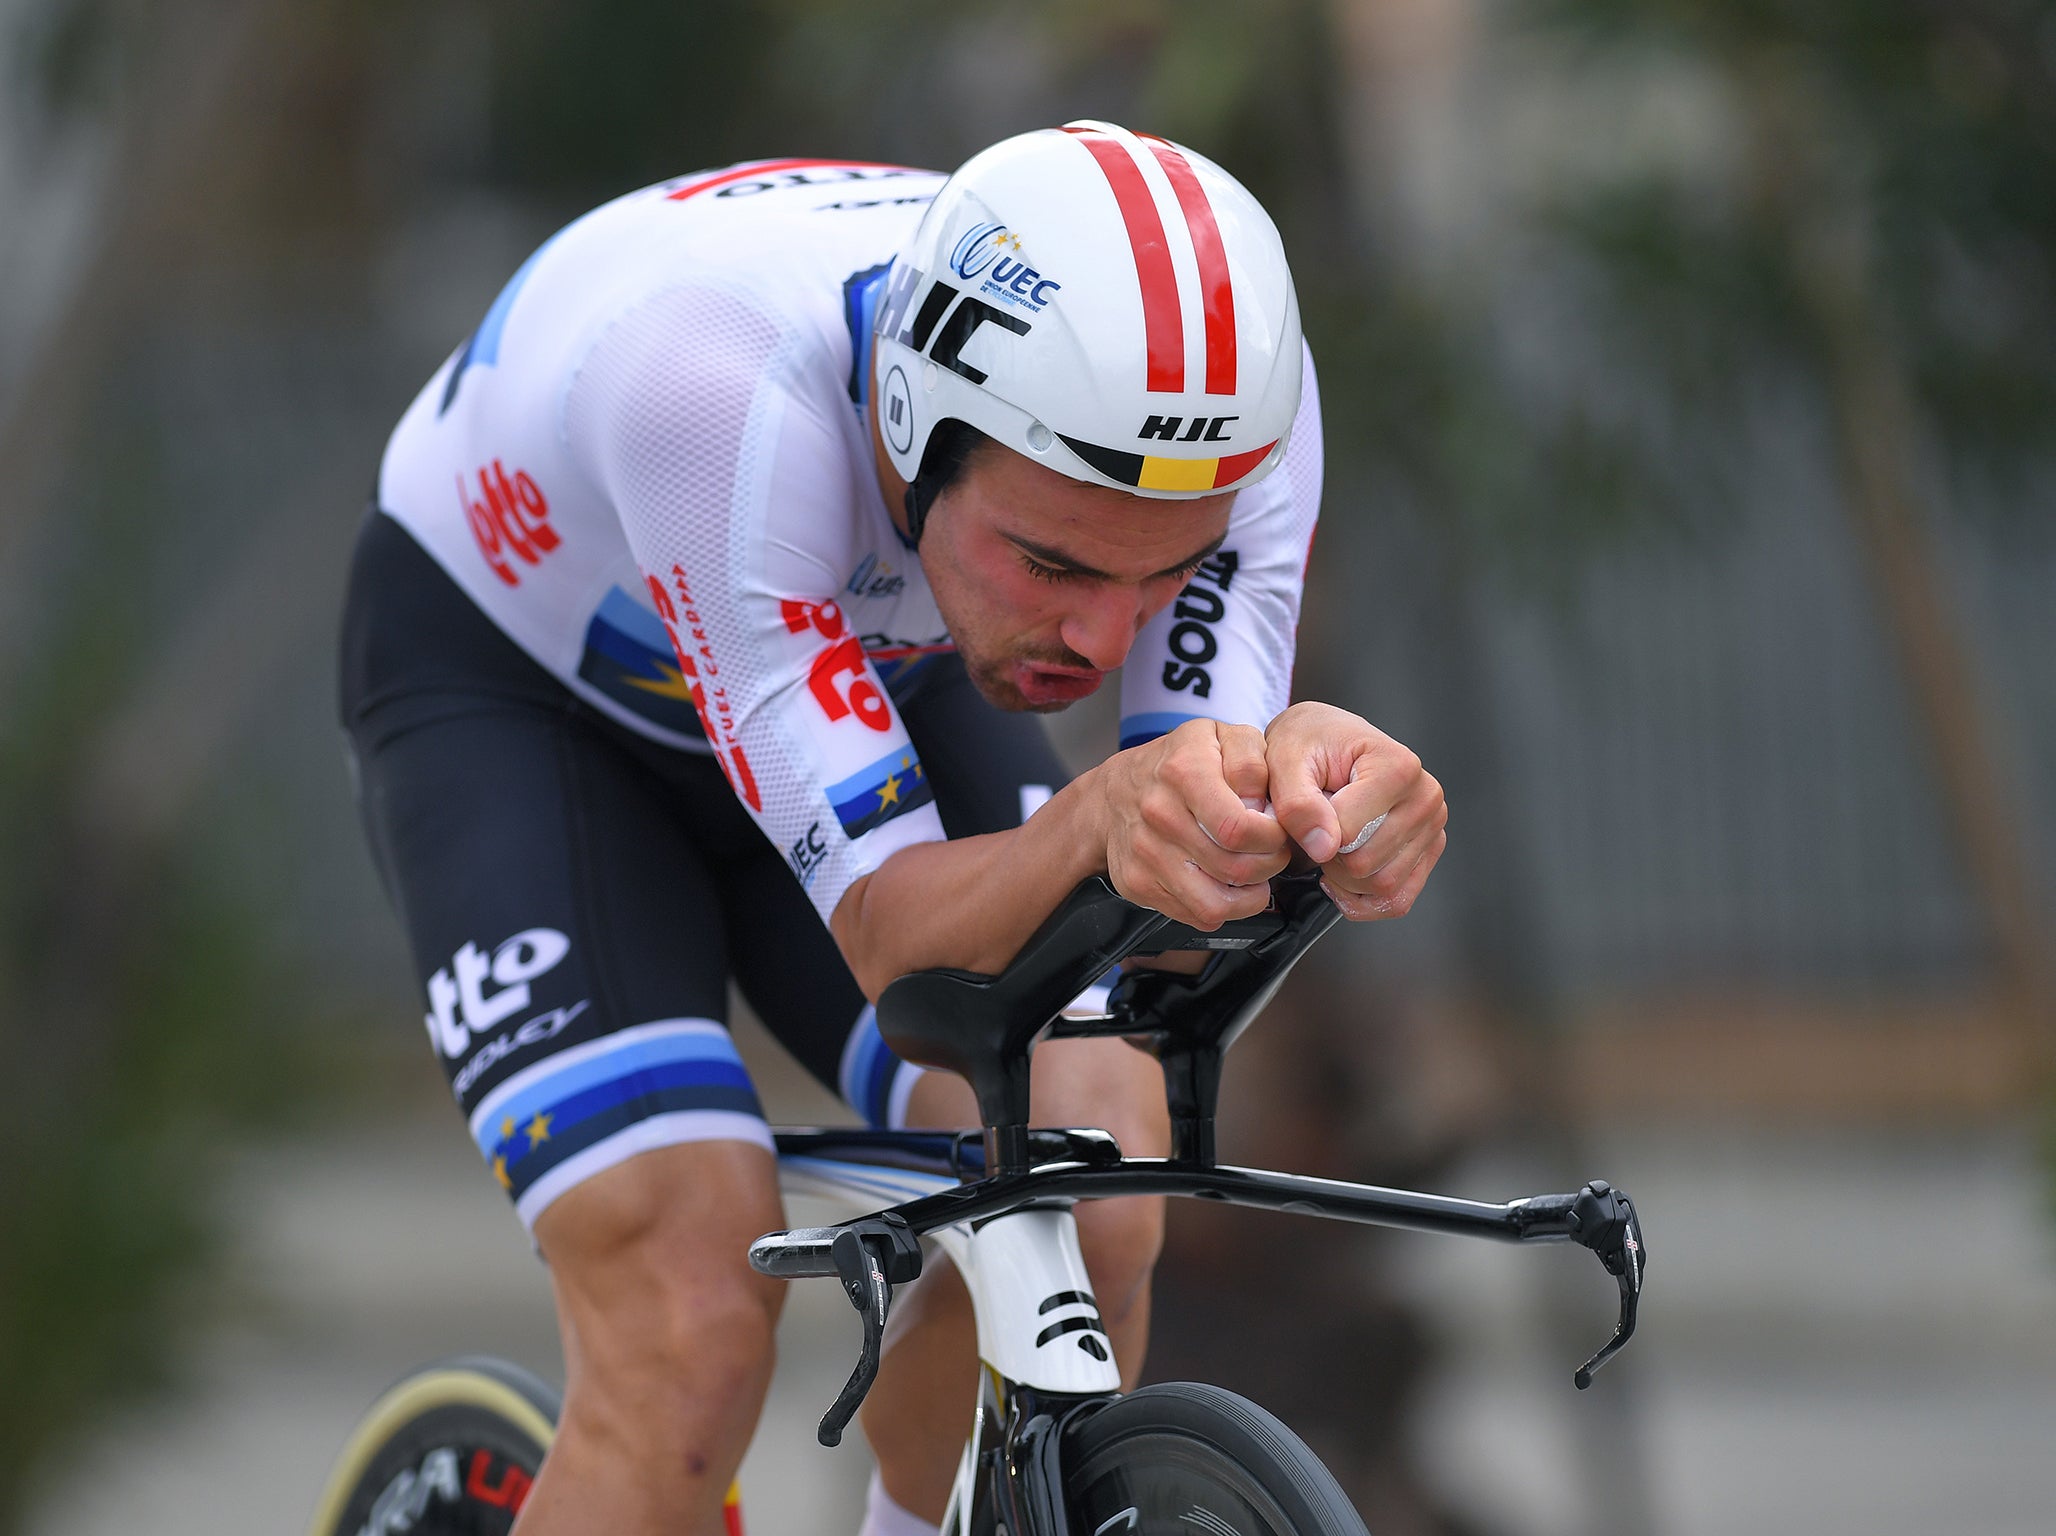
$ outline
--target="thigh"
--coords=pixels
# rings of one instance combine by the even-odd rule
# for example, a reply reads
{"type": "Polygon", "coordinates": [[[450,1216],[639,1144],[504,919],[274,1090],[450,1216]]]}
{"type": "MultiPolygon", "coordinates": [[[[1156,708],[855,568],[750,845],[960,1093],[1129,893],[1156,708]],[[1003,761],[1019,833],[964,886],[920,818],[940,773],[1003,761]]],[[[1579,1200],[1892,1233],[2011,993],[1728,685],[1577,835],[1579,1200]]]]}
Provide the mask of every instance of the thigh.
{"type": "Polygon", "coordinates": [[[485,1162],[528,1224],[565,1190],[644,1149],[714,1138],[771,1145],[754,1090],[724,1027],[727,959],[718,889],[682,823],[673,789],[641,766],[596,719],[492,629],[439,648],[415,676],[392,633],[404,620],[367,597],[353,621],[360,633],[389,636],[375,687],[345,692],[364,817],[413,952],[428,1034],[485,1162]]]}

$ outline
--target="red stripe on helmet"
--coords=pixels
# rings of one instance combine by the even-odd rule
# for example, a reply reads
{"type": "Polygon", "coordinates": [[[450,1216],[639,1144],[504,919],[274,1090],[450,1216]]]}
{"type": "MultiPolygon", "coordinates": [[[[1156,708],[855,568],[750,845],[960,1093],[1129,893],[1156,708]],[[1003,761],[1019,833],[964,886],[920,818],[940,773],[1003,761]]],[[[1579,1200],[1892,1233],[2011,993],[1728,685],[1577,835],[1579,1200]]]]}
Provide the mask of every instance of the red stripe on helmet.
{"type": "Polygon", "coordinates": [[[1184,344],[1181,307],[1167,240],[1154,198],[1136,163],[1123,145],[1109,137],[1089,129],[1066,127],[1095,158],[1116,197],[1133,251],[1144,311],[1147,364],[1147,392],[1182,392],[1184,388],[1184,344]]]}
{"type": "Polygon", "coordinates": [[[806,169],[830,167],[857,169],[903,170],[911,168],[886,163],[864,162],[840,159],[796,158],[765,161],[711,175],[667,193],[667,200],[680,201],[734,182],[806,169]]]}
{"type": "Polygon", "coordinates": [[[1151,139],[1150,149],[1170,180],[1187,222],[1196,256],[1204,304],[1206,355],[1206,393],[1232,395],[1237,391],[1236,331],[1231,277],[1222,240],[1211,206],[1188,160],[1166,141],[1151,139]]]}
{"type": "Polygon", "coordinates": [[[1275,441],[1260,448],[1244,453],[1226,456],[1217,461],[1213,487],[1217,489],[1233,484],[1241,479],[1255,467],[1277,445],[1275,441]]]}

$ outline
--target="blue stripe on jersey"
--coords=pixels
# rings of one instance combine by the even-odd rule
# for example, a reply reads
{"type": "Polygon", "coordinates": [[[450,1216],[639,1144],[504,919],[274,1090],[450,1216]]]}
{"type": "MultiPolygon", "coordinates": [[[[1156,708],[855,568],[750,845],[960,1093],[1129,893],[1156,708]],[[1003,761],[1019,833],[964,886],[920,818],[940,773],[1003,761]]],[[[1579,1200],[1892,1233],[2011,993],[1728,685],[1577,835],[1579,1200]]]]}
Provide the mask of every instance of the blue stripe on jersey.
{"type": "Polygon", "coordinates": [[[527,258],[498,294],[478,327],[467,341],[455,363],[438,410],[438,416],[446,413],[453,402],[464,374],[473,365],[496,365],[502,335],[515,300],[544,253],[565,232],[560,230],[541,245],[527,258]]]}
{"type": "Polygon", "coordinates": [[[861,408],[867,403],[871,368],[873,326],[878,299],[891,266],[888,261],[851,274],[843,284],[845,319],[851,337],[852,359],[848,388],[852,402],[861,408]]]}
{"type": "Polygon", "coordinates": [[[577,675],[605,696],[656,725],[685,736],[703,739],[704,733],[671,644],[659,620],[620,587],[612,588],[589,622],[577,675]]]}
{"type": "Polygon", "coordinates": [[[745,1114],[762,1119],[762,1107],[744,1075],[739,1086],[733,1082],[662,1081],[667,1077],[712,1069],[706,1063],[639,1075],[632,1083],[611,1085],[582,1094],[518,1127],[487,1159],[494,1174],[517,1202],[536,1180],[572,1156],[630,1126],[660,1114],[706,1110],[745,1114]],[[528,1134],[531,1126],[540,1126],[541,1138],[528,1134]]]}
{"type": "Polygon", "coordinates": [[[557,1114],[575,1098],[591,1113],[592,1102],[579,1096],[606,1089],[616,1100],[633,1094],[646,1079],[653,1085],[671,1086],[691,1081],[749,1087],[749,1079],[731,1038],[715,1025],[629,1035],[593,1042],[565,1061],[545,1062],[509,1081],[512,1093],[496,1090],[489,1112],[476,1124],[475,1141],[489,1160],[508,1142],[523,1140],[523,1130],[539,1114],[557,1114]]]}
{"type": "Polygon", "coordinates": [[[933,802],[933,791],[912,745],[897,748],[842,781],[827,787],[826,796],[847,836],[854,839],[899,816],[933,802]]]}
{"type": "Polygon", "coordinates": [[[1123,750],[1144,744],[1168,733],[1186,721],[1204,717],[1189,713],[1171,711],[1146,713],[1124,717],[1120,727],[1119,747],[1123,750]]]}

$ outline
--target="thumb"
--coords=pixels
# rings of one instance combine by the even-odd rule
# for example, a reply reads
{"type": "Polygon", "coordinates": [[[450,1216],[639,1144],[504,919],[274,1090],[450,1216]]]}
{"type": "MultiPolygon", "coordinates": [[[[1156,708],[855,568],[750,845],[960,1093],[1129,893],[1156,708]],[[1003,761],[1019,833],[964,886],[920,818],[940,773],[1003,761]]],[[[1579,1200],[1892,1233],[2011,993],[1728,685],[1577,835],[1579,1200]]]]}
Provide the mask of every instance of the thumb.
{"type": "Polygon", "coordinates": [[[1272,764],[1270,796],[1278,823],[1315,863],[1324,865],[1334,858],[1340,843],[1340,822],[1324,788],[1324,773],[1315,753],[1294,753],[1272,764]]]}

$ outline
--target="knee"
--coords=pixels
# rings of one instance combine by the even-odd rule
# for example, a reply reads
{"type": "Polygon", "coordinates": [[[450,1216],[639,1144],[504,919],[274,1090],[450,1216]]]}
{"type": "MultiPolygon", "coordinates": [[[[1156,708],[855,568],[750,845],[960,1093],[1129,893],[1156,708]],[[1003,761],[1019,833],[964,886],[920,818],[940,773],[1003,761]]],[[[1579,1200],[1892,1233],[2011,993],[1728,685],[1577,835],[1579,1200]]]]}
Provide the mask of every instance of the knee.
{"type": "Polygon", "coordinates": [[[632,1468],[652,1486],[686,1498],[728,1475],[730,1459],[721,1448],[739,1434],[745,1439],[771,1375],[775,1352],[776,1301],[746,1277],[729,1274],[727,1265],[689,1264],[661,1246],[632,1247],[616,1257],[603,1286],[586,1287],[582,1300],[562,1308],[567,1373],[565,1420],[590,1446],[632,1468]]]}
{"type": "Polygon", "coordinates": [[[1108,1325],[1119,1327],[1144,1299],[1164,1240],[1165,1200],[1154,1197],[1134,1197],[1081,1204],[1077,1211],[1080,1245],[1102,1317],[1108,1325]]]}
{"type": "Polygon", "coordinates": [[[750,1419],[770,1374],[782,1286],[753,1273],[745,1260],[749,1239],[781,1223],[774,1190],[765,1201],[734,1187],[720,1206],[676,1198],[676,1188],[626,1178],[580,1186],[539,1219],[536,1232],[556,1288],[567,1366],[566,1416],[592,1435],[646,1463],[682,1460],[690,1473],[696,1446],[713,1436],[746,1404],[750,1419]]]}

